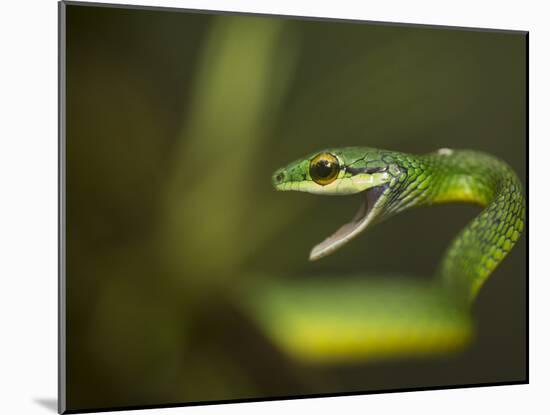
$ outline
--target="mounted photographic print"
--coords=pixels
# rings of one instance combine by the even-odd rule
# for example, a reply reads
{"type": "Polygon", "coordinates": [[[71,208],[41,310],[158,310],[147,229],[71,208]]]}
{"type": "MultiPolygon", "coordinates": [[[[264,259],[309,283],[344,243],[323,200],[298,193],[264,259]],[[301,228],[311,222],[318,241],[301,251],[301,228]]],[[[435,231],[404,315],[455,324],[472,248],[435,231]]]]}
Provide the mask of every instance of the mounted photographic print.
{"type": "Polygon", "coordinates": [[[527,95],[528,32],[65,2],[60,3],[60,281],[59,412],[77,412],[373,393],[527,382],[527,95]]]}

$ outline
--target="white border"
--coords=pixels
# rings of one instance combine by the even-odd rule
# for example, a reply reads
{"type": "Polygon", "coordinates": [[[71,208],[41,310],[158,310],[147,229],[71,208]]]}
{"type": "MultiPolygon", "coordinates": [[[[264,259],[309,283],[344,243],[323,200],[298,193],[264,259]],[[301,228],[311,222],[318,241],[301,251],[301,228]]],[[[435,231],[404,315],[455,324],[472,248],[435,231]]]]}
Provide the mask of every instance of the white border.
{"type": "MultiPolygon", "coordinates": [[[[57,50],[57,6],[55,0],[27,0],[2,3],[0,31],[1,52],[0,185],[0,275],[2,279],[0,314],[2,331],[0,377],[4,394],[0,403],[3,413],[54,413],[35,401],[55,398],[57,386],[57,50]]],[[[463,414],[467,412],[517,413],[530,408],[548,408],[547,396],[549,389],[548,375],[550,349],[548,316],[549,276],[544,273],[546,235],[550,232],[545,211],[548,189],[547,158],[550,153],[550,134],[547,123],[549,108],[544,105],[548,99],[550,27],[543,1],[429,1],[425,0],[361,2],[346,0],[327,2],[296,0],[266,0],[262,2],[242,0],[113,1],[117,3],[293,15],[523,30],[530,30],[530,271],[530,385],[299,400],[165,409],[138,413],[243,414],[292,412],[353,413],[463,414]]]]}

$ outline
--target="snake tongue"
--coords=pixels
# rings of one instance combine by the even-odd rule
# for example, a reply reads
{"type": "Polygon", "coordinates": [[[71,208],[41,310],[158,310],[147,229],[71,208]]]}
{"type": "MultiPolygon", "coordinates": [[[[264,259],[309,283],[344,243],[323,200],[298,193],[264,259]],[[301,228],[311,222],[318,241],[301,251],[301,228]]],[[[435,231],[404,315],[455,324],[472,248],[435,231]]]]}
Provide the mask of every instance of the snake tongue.
{"type": "Polygon", "coordinates": [[[309,259],[312,261],[317,260],[332,253],[340,248],[364,230],[375,218],[379,216],[380,209],[377,205],[382,195],[387,188],[383,186],[379,186],[368,189],[364,192],[365,197],[358,211],[351,222],[347,223],[339,228],[336,232],[312,249],[309,259]]]}

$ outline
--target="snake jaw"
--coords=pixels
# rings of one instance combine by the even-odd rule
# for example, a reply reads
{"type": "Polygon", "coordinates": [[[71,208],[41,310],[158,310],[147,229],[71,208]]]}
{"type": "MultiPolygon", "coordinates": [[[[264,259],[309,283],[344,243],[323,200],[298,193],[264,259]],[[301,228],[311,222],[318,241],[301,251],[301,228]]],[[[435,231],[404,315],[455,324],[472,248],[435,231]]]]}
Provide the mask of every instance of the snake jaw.
{"type": "Polygon", "coordinates": [[[336,232],[314,247],[311,251],[309,257],[310,261],[314,261],[329,255],[337,250],[365,230],[369,224],[373,223],[379,217],[381,212],[380,205],[388,186],[375,186],[364,191],[365,198],[361,204],[359,209],[352,221],[341,226],[336,232]]]}

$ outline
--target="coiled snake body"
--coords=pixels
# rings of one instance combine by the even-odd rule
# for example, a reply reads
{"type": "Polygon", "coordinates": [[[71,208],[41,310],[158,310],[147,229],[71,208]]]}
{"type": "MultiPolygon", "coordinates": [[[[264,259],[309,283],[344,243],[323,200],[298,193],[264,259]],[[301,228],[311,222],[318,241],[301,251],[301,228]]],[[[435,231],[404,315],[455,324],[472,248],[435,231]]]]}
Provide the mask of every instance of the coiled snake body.
{"type": "Polygon", "coordinates": [[[317,362],[328,362],[437,353],[461,349],[469,342],[472,332],[470,306],[482,285],[515,244],[524,228],[525,202],[518,178],[508,165],[493,156],[476,151],[443,149],[426,155],[416,155],[359,147],[348,147],[323,150],[293,162],[273,174],[273,184],[277,190],[305,192],[328,195],[365,194],[364,203],[353,220],[311,250],[310,259],[317,260],[339,249],[371,225],[412,207],[453,202],[471,202],[485,207],[452,241],[431,281],[410,278],[375,278],[321,279],[314,283],[299,280],[264,283],[255,291],[251,303],[253,313],[266,334],[287,353],[298,359],[317,362]]]}

